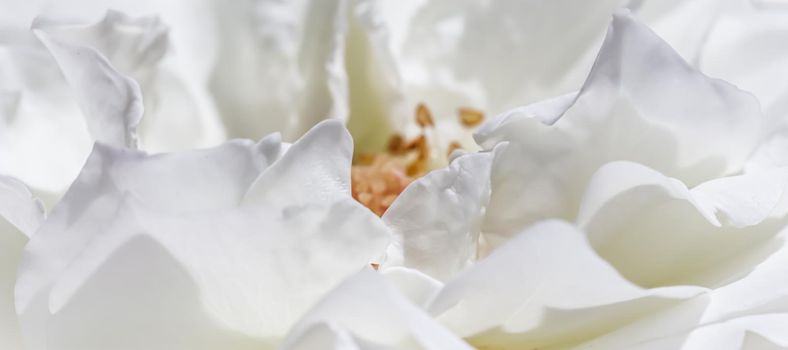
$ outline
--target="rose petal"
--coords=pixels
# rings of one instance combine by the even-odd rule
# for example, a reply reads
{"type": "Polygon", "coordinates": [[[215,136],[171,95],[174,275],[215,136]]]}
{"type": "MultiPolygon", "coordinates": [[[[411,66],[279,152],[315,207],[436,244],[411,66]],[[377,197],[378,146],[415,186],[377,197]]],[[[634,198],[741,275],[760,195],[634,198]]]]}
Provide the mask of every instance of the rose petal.
{"type": "MultiPolygon", "coordinates": [[[[45,192],[56,201],[75,177],[88,154],[96,133],[114,133],[114,127],[104,130],[100,124],[116,122],[118,128],[125,128],[119,115],[90,114],[89,109],[120,105],[123,101],[96,99],[73,79],[64,80],[62,70],[69,70],[66,75],[84,80],[81,66],[86,61],[97,60],[86,67],[100,78],[107,74],[121,84],[102,90],[104,95],[123,88],[129,78],[137,81],[145,98],[145,116],[138,129],[143,146],[148,150],[161,151],[216,144],[222,136],[221,126],[211,119],[211,107],[204,102],[206,89],[191,80],[199,80],[198,74],[185,74],[189,79],[180,76],[195,58],[184,64],[170,64],[173,56],[170,50],[164,58],[168,43],[167,28],[155,17],[130,18],[116,11],[107,11],[97,2],[76,0],[67,4],[31,2],[29,10],[13,5],[15,15],[31,21],[34,14],[42,12],[57,18],[83,17],[87,14],[99,16],[106,11],[102,20],[91,24],[64,24],[39,19],[37,33],[69,47],[80,47],[98,56],[92,59],[82,55],[74,65],[60,59],[56,61],[46,47],[29,32],[30,23],[17,27],[11,26],[0,29],[0,40],[3,53],[0,57],[0,70],[5,78],[0,84],[0,96],[0,111],[7,122],[0,146],[2,168],[31,185],[37,193],[45,192]],[[80,100],[82,111],[74,99],[86,94],[89,101],[80,100]],[[83,120],[87,117],[92,133],[90,137],[83,120]]],[[[132,4],[115,4],[137,13],[168,8],[136,2],[132,4]]],[[[176,31],[177,48],[183,48],[183,33],[195,28],[187,26],[176,31]]],[[[124,135],[97,135],[105,142],[124,135]]],[[[191,5],[189,10],[179,9],[180,14],[194,14],[191,5]]],[[[87,84],[92,90],[101,85],[87,84]]],[[[169,19],[173,17],[172,11],[166,11],[169,19]]],[[[207,46],[203,37],[201,47],[207,46]]]]}
{"type": "Polygon", "coordinates": [[[636,0],[631,2],[627,5],[639,20],[646,24],[657,34],[667,42],[686,60],[696,66],[700,57],[704,56],[709,33],[719,20],[720,14],[727,3],[711,0],[705,0],[688,2],[677,0],[655,1],[636,0]]]}
{"type": "MultiPolygon", "coordinates": [[[[788,146],[788,127],[774,132],[767,140],[763,142],[749,160],[745,169],[746,172],[753,172],[770,171],[776,168],[788,167],[788,154],[784,151],[788,146]]],[[[784,217],[788,212],[788,194],[783,194],[781,201],[776,208],[772,211],[771,216],[777,218],[784,217]]]]}
{"type": "Polygon", "coordinates": [[[418,270],[402,267],[389,267],[380,271],[385,278],[391,284],[414,304],[425,309],[442,288],[444,284],[441,282],[418,270]]]}
{"type": "Polygon", "coordinates": [[[321,120],[331,118],[345,120],[347,116],[347,86],[344,60],[347,2],[343,0],[321,1],[282,1],[260,0],[259,1],[217,5],[218,23],[222,38],[218,59],[211,82],[211,90],[230,134],[238,136],[255,138],[263,134],[275,131],[282,132],[285,140],[293,140],[321,120]]]}
{"type": "Polygon", "coordinates": [[[735,282],[712,291],[705,296],[679,305],[672,309],[651,315],[632,324],[577,347],[579,349],[617,348],[636,349],[663,349],[667,348],[684,349],[750,349],[752,345],[768,345],[785,347],[788,343],[786,336],[786,322],[788,315],[788,281],[784,277],[788,270],[788,247],[785,243],[786,231],[783,231],[777,239],[763,244],[761,248],[767,248],[770,252],[770,257],[755,267],[751,273],[735,282]]]}
{"type": "Polygon", "coordinates": [[[744,227],[758,224],[765,219],[772,213],[782,197],[785,196],[785,190],[788,185],[788,167],[780,167],[757,172],[748,172],[742,175],[719,178],[702,183],[692,189],[693,196],[706,205],[715,208],[716,214],[721,222],[737,227],[744,227]]]}
{"type": "Polygon", "coordinates": [[[118,147],[137,147],[136,129],[142,117],[143,111],[141,92],[138,84],[130,78],[118,72],[104,55],[94,48],[81,43],[89,33],[62,31],[54,24],[38,18],[33,25],[33,32],[50,51],[60,67],[66,79],[73,88],[78,102],[85,115],[88,127],[94,139],[118,147]]]}
{"type": "Polygon", "coordinates": [[[101,251],[101,244],[91,243],[64,273],[54,290],[48,306],[46,291],[42,293],[43,302],[38,302],[28,307],[20,317],[28,349],[136,349],[193,349],[206,350],[228,347],[241,350],[261,349],[270,346],[265,339],[258,339],[230,329],[208,313],[201,299],[199,286],[190,272],[168,249],[143,231],[129,232],[129,229],[141,229],[133,221],[146,218],[132,215],[129,206],[123,206],[125,218],[117,217],[114,223],[123,226],[107,230],[98,241],[104,244],[107,251],[101,251]],[[125,240],[116,242],[118,231],[125,233],[125,240]],[[109,243],[115,243],[114,247],[106,247],[109,243]]]}
{"type": "Polygon", "coordinates": [[[26,237],[31,237],[38,229],[45,217],[45,211],[42,204],[30,191],[23,183],[11,177],[0,175],[0,216],[26,237]]]}
{"type": "Polygon", "coordinates": [[[788,94],[788,84],[782,79],[775,78],[787,75],[788,51],[781,43],[788,40],[788,23],[784,20],[788,12],[783,8],[761,8],[751,2],[741,1],[732,6],[721,14],[708,34],[698,66],[712,76],[719,77],[755,94],[761,103],[766,114],[776,122],[783,120],[787,116],[786,101],[788,94]]]}
{"type": "Polygon", "coordinates": [[[784,325],[788,324],[788,313],[782,313],[738,318],[721,323],[699,328],[690,334],[682,349],[711,349],[732,350],[747,349],[778,350],[788,347],[788,336],[786,336],[788,328],[784,325]]]}
{"type": "Polygon", "coordinates": [[[569,344],[603,334],[631,321],[672,305],[703,292],[704,288],[682,287],[643,289],[622,278],[612,266],[596,255],[582,233],[572,226],[561,222],[551,221],[538,224],[517,236],[447,284],[430,307],[430,311],[452,330],[478,347],[535,348],[551,345],[569,344]]]}
{"type": "Polygon", "coordinates": [[[740,175],[712,180],[689,190],[680,181],[667,177],[639,164],[627,162],[614,162],[605,165],[592,177],[578,215],[578,223],[587,233],[595,249],[625,276],[632,281],[646,287],[686,284],[716,286],[737,278],[746,273],[768,254],[755,248],[776,234],[782,222],[775,220],[762,222],[776,206],[786,185],[786,170],[778,169],[770,172],[740,175]]]}
{"type": "Polygon", "coordinates": [[[402,266],[417,269],[439,280],[446,280],[463,269],[476,258],[481,225],[490,192],[490,167],[496,152],[492,152],[467,154],[456,159],[447,168],[434,171],[416,180],[400,195],[382,217],[394,234],[393,244],[389,249],[385,266],[402,266]]]}
{"type": "Polygon", "coordinates": [[[755,266],[752,271],[743,278],[716,290],[712,293],[709,305],[701,320],[705,323],[721,321],[738,317],[783,312],[788,312],[788,282],[784,277],[788,270],[788,246],[785,241],[788,236],[788,231],[784,227],[778,236],[756,248],[765,249],[770,252],[769,257],[755,266]]]}
{"type": "MultiPolygon", "coordinates": [[[[44,324],[25,324],[47,333],[50,343],[73,349],[107,349],[142,343],[145,348],[166,344],[185,349],[204,339],[199,337],[183,342],[177,340],[188,335],[208,331],[203,337],[232,331],[235,336],[244,335],[253,343],[277,342],[309,307],[343,279],[382,254],[388,241],[386,229],[376,216],[350,198],[328,205],[313,205],[283,211],[275,207],[256,207],[206,213],[202,212],[174,217],[146,210],[132,201],[125,201],[114,221],[93,239],[59,277],[49,296],[49,309],[52,315],[44,330],[44,324]],[[134,251],[125,255],[124,251],[142,245],[146,249],[157,248],[160,252],[134,251]],[[184,292],[183,300],[168,306],[167,298],[176,296],[184,292]],[[150,256],[154,259],[143,264],[133,264],[128,261],[150,256]],[[142,280],[126,280],[117,276],[140,276],[142,280]],[[140,320],[145,320],[146,327],[130,327],[140,320]],[[178,315],[178,308],[191,309],[186,315],[178,315]],[[109,317],[119,324],[100,324],[109,317]],[[172,282],[173,269],[180,271],[172,282]],[[116,334],[108,338],[100,334],[116,334]]],[[[213,339],[214,346],[221,343],[213,339]]]]}
{"type": "Polygon", "coordinates": [[[44,211],[43,206],[22,183],[15,179],[0,175],[0,345],[5,349],[22,349],[21,336],[14,306],[14,286],[18,265],[21,259],[23,248],[29,237],[33,234],[44,219],[44,211]]]}
{"type": "Polygon", "coordinates": [[[289,147],[286,154],[256,179],[244,197],[244,203],[250,204],[261,203],[274,204],[283,207],[300,205],[312,202],[329,202],[350,196],[350,174],[353,150],[352,138],[339,120],[327,120],[316,125],[300,139],[289,147]]]}
{"type": "Polygon", "coordinates": [[[82,114],[52,57],[27,29],[2,33],[15,40],[0,44],[0,85],[0,99],[3,106],[0,110],[0,167],[5,174],[19,179],[27,184],[35,191],[62,192],[77,175],[92,145],[91,137],[84,125],[82,114]]]}
{"type": "Polygon", "coordinates": [[[285,349],[292,350],[330,349],[337,350],[361,350],[366,348],[358,344],[356,339],[348,332],[343,330],[334,329],[323,323],[320,323],[313,326],[304,331],[297,339],[292,341],[285,349]]]}
{"type": "Polygon", "coordinates": [[[636,161],[692,186],[710,179],[740,171],[760,140],[761,115],[757,101],[750,95],[725,82],[708,78],[690,67],[666,44],[647,28],[634,21],[628,13],[615,14],[607,37],[589,77],[578,96],[567,95],[505,114],[492,121],[477,134],[477,141],[488,149],[498,142],[509,141],[511,146],[497,159],[492,172],[493,189],[484,230],[503,236],[510,235],[537,220],[554,217],[572,219],[577,211],[587,180],[603,163],[619,160],[636,161]],[[555,117],[563,106],[568,106],[559,119],[555,117]]]}
{"type": "MultiPolygon", "coordinates": [[[[565,142],[578,142],[587,147],[594,144],[593,152],[604,156],[605,161],[625,159],[640,162],[662,172],[693,184],[708,178],[738,171],[759,141],[762,118],[758,103],[752,96],[723,81],[708,78],[690,67],[665,43],[646,27],[634,21],[628,13],[620,12],[615,15],[607,37],[590,75],[576,100],[553,126],[566,133],[565,142]]],[[[516,118],[525,130],[533,128],[529,115],[514,113],[501,117],[509,119],[516,118]]],[[[476,139],[489,148],[488,137],[496,135],[492,130],[476,139]]],[[[516,125],[513,119],[504,124],[510,127],[516,125]]]]}
{"type": "Polygon", "coordinates": [[[409,116],[401,111],[412,111],[419,102],[425,102],[439,119],[454,119],[458,107],[474,107],[493,115],[513,107],[570,91],[578,86],[591,65],[594,51],[601,39],[610,15],[622,2],[613,0],[593,3],[568,0],[545,3],[514,1],[479,2],[473,1],[456,1],[449,4],[420,1],[400,1],[395,4],[383,1],[363,1],[359,3],[357,13],[369,34],[372,52],[394,78],[382,75],[380,79],[390,82],[387,87],[395,90],[381,92],[389,105],[388,114],[396,127],[404,127],[403,119],[409,116]]]}
{"type": "MultiPolygon", "coordinates": [[[[223,129],[209,102],[207,92],[199,78],[206,80],[205,73],[201,77],[188,61],[196,59],[172,50],[169,29],[158,15],[134,18],[110,9],[100,22],[88,26],[66,27],[56,28],[61,36],[68,36],[69,40],[94,49],[106,57],[113,67],[139,84],[145,111],[138,129],[141,146],[152,152],[172,151],[217,144],[223,137],[223,129]]],[[[158,14],[163,9],[149,4],[141,7],[156,8],[158,14]]],[[[176,32],[185,28],[176,27],[176,32]]]]}
{"type": "MultiPolygon", "coordinates": [[[[329,332],[339,339],[350,336],[356,339],[360,349],[402,348],[424,349],[471,349],[471,347],[434,321],[421,310],[410,303],[373,271],[364,270],[344,282],[317,304],[293,329],[282,349],[298,349],[307,342],[314,342],[319,334],[325,337],[329,332]]],[[[338,345],[330,349],[344,349],[338,345]]]]}
{"type": "MultiPolygon", "coordinates": [[[[174,215],[233,207],[238,205],[249,186],[259,173],[279,156],[280,149],[278,135],[273,135],[256,144],[246,141],[233,141],[214,149],[150,156],[138,151],[117,149],[97,144],[82,172],[45,223],[27,246],[16,288],[17,309],[23,317],[23,322],[38,323],[42,312],[46,312],[48,290],[67,267],[104,228],[112,224],[125,196],[129,196],[162,213],[174,215]]],[[[27,327],[28,338],[43,341],[44,337],[36,335],[39,330],[27,327]]]]}

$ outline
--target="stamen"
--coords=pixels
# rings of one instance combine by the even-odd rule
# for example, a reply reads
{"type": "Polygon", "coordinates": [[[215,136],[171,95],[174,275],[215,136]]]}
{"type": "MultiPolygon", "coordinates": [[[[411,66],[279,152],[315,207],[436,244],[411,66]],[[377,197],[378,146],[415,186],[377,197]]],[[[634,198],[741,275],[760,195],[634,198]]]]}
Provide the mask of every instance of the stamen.
{"type": "Polygon", "coordinates": [[[387,147],[388,152],[392,154],[401,154],[406,151],[406,147],[404,138],[398,134],[393,134],[389,140],[387,147]]]}
{"type": "Polygon", "coordinates": [[[371,164],[357,164],[353,165],[351,170],[352,194],[355,199],[381,217],[391,205],[396,198],[415,178],[406,175],[404,170],[406,159],[401,156],[397,156],[386,154],[380,154],[375,157],[371,164]]]}
{"type": "Polygon", "coordinates": [[[416,120],[419,126],[423,128],[430,126],[434,126],[434,121],[432,115],[430,111],[424,103],[420,103],[417,107],[416,114],[416,120]]]}
{"type": "Polygon", "coordinates": [[[416,151],[417,155],[416,159],[409,164],[406,170],[407,176],[416,177],[425,173],[426,173],[429,157],[429,147],[426,136],[422,134],[408,145],[407,150],[410,151],[416,151]]]}
{"type": "Polygon", "coordinates": [[[375,158],[375,155],[370,153],[359,153],[361,154],[357,154],[353,160],[353,164],[363,165],[367,165],[372,164],[375,158]]]}
{"type": "Polygon", "coordinates": [[[426,143],[426,136],[424,135],[420,135],[420,136],[407,143],[404,148],[405,151],[412,151],[421,149],[426,143]]]}
{"type": "Polygon", "coordinates": [[[422,159],[418,159],[413,162],[409,164],[406,170],[406,174],[411,177],[415,177],[419,174],[426,172],[426,161],[420,160],[422,159]]]}
{"type": "Polygon", "coordinates": [[[455,141],[454,141],[450,143],[448,148],[447,157],[450,157],[453,152],[458,149],[462,149],[463,148],[461,144],[459,142],[455,141]]]}
{"type": "Polygon", "coordinates": [[[484,113],[477,109],[466,107],[461,107],[458,111],[459,118],[462,124],[466,127],[474,127],[478,125],[483,121],[484,117],[484,113]]]}

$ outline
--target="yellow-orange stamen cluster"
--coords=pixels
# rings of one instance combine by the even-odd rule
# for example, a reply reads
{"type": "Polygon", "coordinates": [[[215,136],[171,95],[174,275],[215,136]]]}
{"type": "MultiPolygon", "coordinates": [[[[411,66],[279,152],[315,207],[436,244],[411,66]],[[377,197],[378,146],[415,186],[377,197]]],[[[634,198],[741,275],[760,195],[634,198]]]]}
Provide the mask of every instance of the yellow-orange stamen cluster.
{"type": "MultiPolygon", "coordinates": [[[[407,140],[401,135],[395,134],[390,139],[385,153],[375,154],[361,154],[356,156],[352,170],[352,194],[354,198],[381,217],[403,190],[415,179],[426,174],[429,169],[430,155],[430,149],[427,137],[427,130],[436,127],[430,110],[422,103],[417,106],[415,113],[416,122],[422,130],[420,135],[413,139],[407,140]]],[[[481,111],[470,108],[460,108],[457,113],[463,126],[470,128],[480,124],[484,117],[481,111]]],[[[455,141],[448,144],[447,157],[455,150],[463,147],[455,141]]]]}
{"type": "Polygon", "coordinates": [[[353,165],[351,174],[352,186],[352,195],[358,201],[380,216],[387,210],[396,198],[415,178],[407,175],[403,170],[403,166],[401,157],[395,157],[388,154],[381,154],[373,157],[370,163],[365,164],[363,163],[353,165]]]}

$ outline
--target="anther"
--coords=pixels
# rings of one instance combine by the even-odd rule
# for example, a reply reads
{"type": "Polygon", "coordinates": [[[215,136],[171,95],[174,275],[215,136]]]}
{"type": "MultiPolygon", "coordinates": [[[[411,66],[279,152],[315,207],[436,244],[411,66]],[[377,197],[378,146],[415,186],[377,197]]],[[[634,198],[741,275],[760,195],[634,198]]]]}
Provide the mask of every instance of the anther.
{"type": "Polygon", "coordinates": [[[419,126],[423,128],[430,126],[434,126],[434,122],[430,111],[424,103],[420,103],[417,107],[416,112],[416,120],[419,126]]]}
{"type": "Polygon", "coordinates": [[[456,141],[454,141],[450,143],[448,148],[447,157],[451,156],[451,155],[455,150],[462,149],[462,145],[458,142],[456,141]]]}
{"type": "Polygon", "coordinates": [[[421,152],[423,150],[427,149],[427,141],[426,136],[422,134],[407,144],[404,149],[407,151],[417,151],[421,152]]]}
{"type": "Polygon", "coordinates": [[[394,134],[389,139],[387,147],[388,153],[393,154],[402,154],[406,149],[405,140],[402,136],[398,134],[394,134]]]}
{"type": "Polygon", "coordinates": [[[474,127],[478,125],[483,121],[484,117],[484,113],[477,109],[467,107],[463,107],[458,109],[458,115],[461,122],[465,127],[474,127]]]}

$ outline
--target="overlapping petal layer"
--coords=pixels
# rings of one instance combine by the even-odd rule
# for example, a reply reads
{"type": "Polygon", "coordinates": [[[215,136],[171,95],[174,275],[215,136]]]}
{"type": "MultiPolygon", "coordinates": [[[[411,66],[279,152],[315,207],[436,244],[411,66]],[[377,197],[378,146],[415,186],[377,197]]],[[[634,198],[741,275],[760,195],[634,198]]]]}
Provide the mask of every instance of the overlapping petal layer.
{"type": "Polygon", "coordinates": [[[493,191],[485,227],[486,231],[504,236],[542,218],[557,217],[571,219],[575,217],[589,178],[599,167],[608,162],[622,160],[638,162],[693,187],[705,181],[741,171],[746,160],[762,140],[761,127],[763,118],[757,101],[750,95],[725,82],[709,78],[694,70],[647,28],[635,22],[628,14],[620,13],[615,16],[596,62],[583,88],[575,95],[567,95],[517,109],[504,114],[482,127],[475,137],[487,149],[502,141],[510,141],[510,148],[498,158],[500,166],[493,166],[493,191]]]}
{"type": "MultiPolygon", "coordinates": [[[[392,229],[394,240],[388,251],[385,267],[396,266],[404,266],[416,269],[437,279],[444,280],[452,276],[474,261],[478,255],[481,227],[490,194],[490,168],[497,151],[460,156],[446,168],[434,171],[415,181],[402,193],[382,217],[384,222],[392,229]]],[[[507,146],[501,145],[501,149],[507,146]]]]}
{"type": "Polygon", "coordinates": [[[365,270],[349,279],[330,293],[294,327],[290,336],[285,342],[284,349],[311,349],[316,347],[337,350],[394,348],[399,349],[472,349],[469,345],[440,325],[423,311],[413,305],[375,273],[369,270],[365,270]]]}
{"type": "Polygon", "coordinates": [[[6,176],[0,176],[0,345],[5,349],[21,349],[22,340],[14,304],[14,285],[16,280],[17,270],[25,243],[35,232],[45,217],[44,208],[40,201],[33,197],[29,189],[17,180],[6,176]]]}
{"type": "Polygon", "coordinates": [[[32,349],[96,349],[115,348],[208,349],[235,343],[240,348],[274,346],[307,308],[348,275],[381,258],[389,239],[388,228],[373,214],[351,198],[348,189],[332,187],[331,183],[349,184],[350,137],[338,122],[325,122],[285,150],[276,134],[257,142],[234,141],[213,149],[149,156],[137,151],[116,149],[98,144],[82,173],[28,247],[16,287],[16,304],[27,340],[32,349]],[[282,202],[246,196],[251,188],[259,190],[275,185],[278,192],[288,188],[292,202],[282,202]],[[288,185],[288,181],[301,181],[303,174],[328,181],[313,188],[288,185]],[[150,335],[141,344],[137,331],[150,335]],[[331,195],[315,196],[310,189],[331,195]]]}
{"type": "Polygon", "coordinates": [[[648,289],[640,288],[619,275],[612,266],[596,255],[583,233],[567,223],[549,221],[535,225],[510,241],[448,283],[435,298],[428,310],[451,329],[478,347],[532,348],[570,344],[601,335],[633,320],[704,292],[702,287],[680,287],[648,289]]]}
{"type": "Polygon", "coordinates": [[[231,135],[253,138],[263,134],[276,131],[281,132],[286,140],[297,138],[320,120],[331,118],[344,120],[348,117],[347,85],[344,61],[345,38],[349,1],[345,0],[317,1],[309,0],[289,1],[259,0],[245,2],[217,3],[215,7],[222,40],[210,84],[226,127],[231,135]]]}

